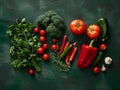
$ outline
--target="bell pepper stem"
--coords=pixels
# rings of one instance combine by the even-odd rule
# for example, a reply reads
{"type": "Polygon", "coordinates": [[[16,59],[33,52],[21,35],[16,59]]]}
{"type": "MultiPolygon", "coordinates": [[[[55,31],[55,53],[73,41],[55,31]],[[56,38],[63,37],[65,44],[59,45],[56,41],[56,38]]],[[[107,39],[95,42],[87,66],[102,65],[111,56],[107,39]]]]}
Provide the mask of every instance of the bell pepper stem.
{"type": "Polygon", "coordinates": [[[91,40],[89,46],[92,47],[95,40],[91,40]]]}

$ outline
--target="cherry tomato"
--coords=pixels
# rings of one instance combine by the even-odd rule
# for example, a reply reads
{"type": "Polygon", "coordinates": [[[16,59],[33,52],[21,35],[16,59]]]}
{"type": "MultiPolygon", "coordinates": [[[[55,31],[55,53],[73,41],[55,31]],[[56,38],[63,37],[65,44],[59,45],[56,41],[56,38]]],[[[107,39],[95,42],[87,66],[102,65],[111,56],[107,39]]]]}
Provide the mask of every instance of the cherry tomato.
{"type": "Polygon", "coordinates": [[[42,57],[44,61],[50,60],[49,59],[49,54],[46,53],[42,55],[44,56],[42,57]]]}
{"type": "Polygon", "coordinates": [[[45,42],[46,41],[46,37],[42,36],[41,35],[39,39],[41,43],[42,42],[45,42]]]}
{"type": "Polygon", "coordinates": [[[51,48],[54,52],[58,47],[58,45],[54,44],[52,44],[51,48]]]}
{"type": "Polygon", "coordinates": [[[100,27],[98,25],[94,24],[92,25],[90,25],[87,29],[86,33],[89,38],[92,39],[97,39],[100,35],[100,27]]]}
{"type": "Polygon", "coordinates": [[[86,28],[86,25],[84,21],[82,20],[73,20],[70,24],[70,29],[73,34],[80,35],[84,32],[85,32],[86,28]]]}
{"type": "Polygon", "coordinates": [[[41,47],[38,48],[38,53],[41,54],[45,53],[44,52],[44,49],[41,47]]]}
{"type": "Polygon", "coordinates": [[[35,33],[39,33],[39,28],[35,27],[34,30],[35,33]]]}
{"type": "Polygon", "coordinates": [[[30,75],[34,75],[35,71],[33,69],[29,69],[28,72],[30,75]]]}
{"type": "Polygon", "coordinates": [[[104,43],[103,42],[100,46],[100,50],[104,51],[105,50],[107,49],[107,45],[104,43]]]}
{"type": "Polygon", "coordinates": [[[46,35],[46,31],[42,29],[41,31],[40,29],[40,35],[44,35],[42,36],[46,35]]]}
{"type": "Polygon", "coordinates": [[[45,43],[41,46],[45,49],[48,49],[48,45],[49,44],[45,43]]]}
{"type": "Polygon", "coordinates": [[[58,39],[57,38],[53,38],[52,41],[53,43],[57,43],[58,39]]]}
{"type": "Polygon", "coordinates": [[[96,66],[93,68],[93,73],[96,74],[98,74],[100,72],[100,68],[96,66]]]}

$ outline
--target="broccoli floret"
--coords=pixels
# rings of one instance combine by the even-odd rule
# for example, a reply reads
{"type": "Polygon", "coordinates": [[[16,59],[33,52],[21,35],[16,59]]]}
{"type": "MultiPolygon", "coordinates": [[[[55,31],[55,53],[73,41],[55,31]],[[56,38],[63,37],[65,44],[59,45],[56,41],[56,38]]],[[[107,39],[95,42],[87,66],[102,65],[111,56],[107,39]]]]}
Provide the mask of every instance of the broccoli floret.
{"type": "Polygon", "coordinates": [[[48,17],[46,17],[42,22],[42,23],[46,28],[48,26],[50,22],[50,18],[48,17]]]}
{"type": "Polygon", "coordinates": [[[51,17],[52,22],[53,21],[57,19],[61,22],[63,22],[62,16],[61,18],[59,15],[55,15],[51,17]]]}
{"type": "Polygon", "coordinates": [[[65,25],[63,19],[58,15],[54,15],[56,16],[52,16],[51,19],[51,20],[55,26],[62,30],[65,29],[65,25]]]}
{"type": "Polygon", "coordinates": [[[50,36],[55,37],[59,37],[57,38],[61,37],[62,31],[57,28],[52,22],[51,24],[48,24],[50,25],[46,28],[46,32],[49,33],[50,36]]]}
{"type": "Polygon", "coordinates": [[[62,30],[65,30],[66,28],[65,23],[60,23],[57,25],[55,26],[62,30]]]}
{"type": "Polygon", "coordinates": [[[37,17],[39,18],[36,19],[36,23],[41,24],[39,23],[43,22],[43,20],[47,17],[45,15],[41,15],[37,17]]]}
{"type": "Polygon", "coordinates": [[[55,11],[51,10],[47,12],[44,14],[44,15],[48,17],[50,17],[57,14],[55,11]]]}
{"type": "Polygon", "coordinates": [[[58,31],[58,27],[57,29],[56,26],[52,23],[51,22],[47,28],[46,27],[46,32],[51,33],[49,32],[54,32],[58,31]]]}

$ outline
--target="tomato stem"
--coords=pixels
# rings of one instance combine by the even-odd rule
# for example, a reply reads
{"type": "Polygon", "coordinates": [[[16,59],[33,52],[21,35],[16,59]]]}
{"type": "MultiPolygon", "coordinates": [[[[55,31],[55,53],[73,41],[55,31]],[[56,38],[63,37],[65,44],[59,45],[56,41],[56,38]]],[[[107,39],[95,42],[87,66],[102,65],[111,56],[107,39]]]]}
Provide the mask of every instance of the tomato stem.
{"type": "Polygon", "coordinates": [[[77,29],[78,28],[81,26],[79,22],[77,25],[77,29]]]}

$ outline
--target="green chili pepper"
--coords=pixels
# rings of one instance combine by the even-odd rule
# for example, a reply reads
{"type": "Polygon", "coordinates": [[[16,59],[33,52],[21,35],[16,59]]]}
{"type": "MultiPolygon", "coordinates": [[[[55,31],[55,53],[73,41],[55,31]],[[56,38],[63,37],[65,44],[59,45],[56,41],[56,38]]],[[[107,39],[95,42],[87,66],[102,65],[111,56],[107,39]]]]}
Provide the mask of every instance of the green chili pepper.
{"type": "Polygon", "coordinates": [[[70,44],[63,52],[60,56],[60,59],[63,60],[67,55],[70,51],[71,49],[72,51],[73,45],[74,44],[70,44]]]}
{"type": "Polygon", "coordinates": [[[99,52],[93,64],[93,65],[97,65],[101,60],[104,52],[103,51],[99,51],[99,52]]]}
{"type": "Polygon", "coordinates": [[[108,39],[108,26],[109,28],[108,24],[107,19],[103,18],[100,18],[98,21],[98,25],[100,26],[101,30],[100,40],[104,42],[105,41],[108,39]]]}

